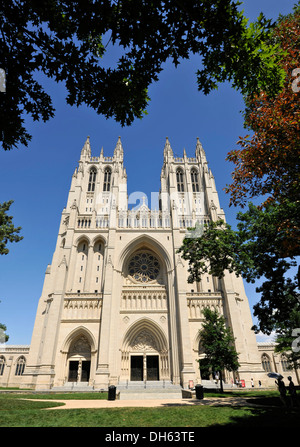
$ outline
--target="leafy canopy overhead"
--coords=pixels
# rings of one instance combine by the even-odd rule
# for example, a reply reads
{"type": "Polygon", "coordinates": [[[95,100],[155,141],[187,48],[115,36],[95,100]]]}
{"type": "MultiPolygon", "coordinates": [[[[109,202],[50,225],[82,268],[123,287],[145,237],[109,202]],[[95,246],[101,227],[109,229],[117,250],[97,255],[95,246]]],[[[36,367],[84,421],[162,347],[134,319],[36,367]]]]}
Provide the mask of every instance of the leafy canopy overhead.
{"type": "Polygon", "coordinates": [[[24,126],[24,113],[31,115],[34,120],[47,120],[55,115],[51,99],[34,76],[38,71],[58,82],[64,82],[67,90],[67,104],[79,106],[85,104],[91,107],[98,113],[108,118],[112,117],[123,125],[129,125],[137,118],[142,118],[148,103],[148,89],[151,83],[157,80],[165,62],[169,59],[177,66],[183,59],[188,59],[192,53],[201,56],[202,64],[196,74],[199,90],[207,94],[221,82],[228,80],[245,95],[250,95],[262,88],[272,94],[278,91],[283,81],[283,73],[278,63],[281,56],[277,43],[267,44],[267,40],[273,25],[261,14],[255,23],[250,24],[239,9],[241,2],[226,0],[203,1],[193,0],[134,0],[118,1],[108,0],[98,1],[88,0],[66,1],[44,0],[0,2],[0,36],[1,68],[6,72],[6,92],[1,94],[0,113],[2,146],[6,151],[20,144],[28,145],[31,138],[24,126]],[[104,56],[110,54],[114,45],[118,48],[120,56],[115,66],[109,66],[104,56]]]}
{"type": "Polygon", "coordinates": [[[263,89],[258,94],[248,98],[246,102],[245,123],[246,127],[254,133],[247,135],[238,141],[239,149],[232,150],[228,155],[227,159],[234,163],[233,181],[227,188],[232,204],[244,206],[249,198],[265,196],[265,200],[282,203],[286,200],[292,201],[299,201],[300,191],[300,174],[299,170],[300,150],[300,61],[300,2],[294,7],[294,13],[281,18],[271,35],[270,42],[279,43],[284,55],[281,61],[281,65],[286,74],[282,90],[273,96],[263,89]]]}
{"type": "Polygon", "coordinates": [[[231,197],[231,204],[245,206],[250,197],[260,198],[263,202],[259,207],[249,203],[246,212],[237,214],[237,231],[223,221],[210,222],[200,238],[185,238],[180,251],[189,264],[189,282],[200,281],[202,274],[208,272],[215,276],[222,278],[226,270],[240,275],[251,283],[262,277],[262,283],[256,290],[260,295],[260,300],[254,307],[254,314],[258,319],[258,325],[253,329],[269,334],[274,330],[281,336],[281,347],[284,340],[291,340],[292,330],[300,317],[300,299],[299,295],[300,277],[300,266],[296,276],[295,269],[300,253],[300,241],[299,220],[300,212],[299,189],[300,112],[299,105],[300,86],[293,75],[295,67],[300,67],[299,47],[300,43],[300,2],[287,17],[281,17],[271,36],[271,42],[279,43],[285,54],[280,63],[286,74],[283,89],[273,97],[264,90],[246,100],[246,124],[253,131],[253,135],[242,138],[239,142],[242,149],[232,151],[227,158],[234,163],[233,182],[227,190],[231,197]]]}

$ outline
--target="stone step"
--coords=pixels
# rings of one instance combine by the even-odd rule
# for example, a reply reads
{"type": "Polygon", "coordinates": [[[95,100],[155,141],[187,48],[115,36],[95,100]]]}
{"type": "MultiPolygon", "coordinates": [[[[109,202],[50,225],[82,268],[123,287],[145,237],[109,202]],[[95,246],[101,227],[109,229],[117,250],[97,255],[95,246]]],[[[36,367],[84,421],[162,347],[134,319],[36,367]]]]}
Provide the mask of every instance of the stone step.
{"type": "Polygon", "coordinates": [[[162,394],[157,392],[157,393],[146,394],[137,392],[137,393],[132,392],[124,394],[125,393],[121,392],[120,391],[119,400],[147,400],[154,399],[159,400],[182,399],[182,394],[180,393],[168,393],[162,394]]]}
{"type": "Polygon", "coordinates": [[[66,392],[70,391],[83,392],[93,392],[94,390],[94,388],[87,382],[66,382],[63,386],[59,386],[55,387],[52,388],[52,391],[59,391],[66,392]]]}
{"type": "Polygon", "coordinates": [[[147,382],[141,381],[123,381],[125,382],[120,382],[117,386],[118,389],[134,389],[132,388],[139,389],[174,389],[176,388],[181,389],[181,385],[175,385],[170,381],[145,381],[147,382]]]}
{"type": "Polygon", "coordinates": [[[150,389],[148,390],[120,390],[118,395],[120,400],[128,400],[161,399],[182,399],[182,390],[160,390],[150,389]]]}
{"type": "Polygon", "coordinates": [[[153,399],[182,399],[182,389],[180,385],[175,385],[168,381],[153,381],[141,382],[143,381],[135,382],[122,382],[118,384],[117,388],[117,392],[120,400],[130,400],[153,399]]]}

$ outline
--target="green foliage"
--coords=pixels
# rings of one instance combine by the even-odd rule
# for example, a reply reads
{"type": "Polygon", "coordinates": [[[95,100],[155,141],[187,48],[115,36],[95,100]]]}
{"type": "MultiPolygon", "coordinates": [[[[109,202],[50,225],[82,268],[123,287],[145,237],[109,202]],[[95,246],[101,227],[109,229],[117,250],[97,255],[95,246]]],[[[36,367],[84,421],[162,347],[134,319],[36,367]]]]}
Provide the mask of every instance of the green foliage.
{"type": "Polygon", "coordinates": [[[13,1],[2,2],[0,8],[0,39],[1,67],[6,72],[6,93],[1,93],[0,116],[2,126],[0,138],[6,151],[20,144],[28,145],[31,137],[24,126],[24,113],[31,115],[32,119],[46,121],[54,116],[55,111],[50,97],[35,77],[37,71],[58,82],[64,82],[67,90],[67,104],[79,106],[84,103],[107,118],[112,117],[123,125],[129,125],[137,118],[143,118],[149,100],[148,91],[149,85],[157,80],[165,62],[170,59],[175,66],[192,54],[200,55],[202,63],[197,73],[198,89],[207,94],[221,82],[228,80],[245,95],[250,95],[262,88],[272,94],[281,87],[283,73],[278,62],[281,56],[278,44],[268,45],[267,40],[273,27],[272,23],[261,15],[255,24],[250,24],[239,9],[240,2],[231,0],[198,1],[148,0],[105,1],[79,0],[70,2],[54,0],[26,0],[22,2],[13,1]],[[107,60],[116,48],[118,53],[118,62],[111,65],[107,60]]]}
{"type": "Polygon", "coordinates": [[[254,316],[258,317],[259,325],[254,327],[257,332],[261,331],[269,334],[281,324],[286,322],[292,308],[299,312],[298,298],[299,283],[297,277],[288,278],[296,264],[295,258],[299,255],[299,246],[295,237],[295,228],[299,228],[297,224],[299,213],[299,202],[286,202],[279,204],[269,203],[262,209],[250,203],[247,212],[237,214],[238,223],[236,231],[222,221],[212,222],[206,225],[202,236],[197,238],[186,238],[179,250],[183,258],[189,262],[189,282],[200,281],[203,274],[208,273],[220,278],[224,276],[225,270],[240,275],[249,282],[255,282],[258,278],[263,278],[263,284],[255,290],[261,294],[260,302],[254,306],[254,316]]]}
{"type": "Polygon", "coordinates": [[[0,204],[0,255],[7,254],[9,253],[9,249],[7,247],[7,242],[17,242],[23,239],[23,237],[18,235],[22,228],[20,227],[15,228],[12,222],[13,217],[6,214],[13,202],[12,200],[7,202],[0,204]]]}
{"type": "Polygon", "coordinates": [[[284,353],[286,357],[288,364],[288,369],[295,369],[300,368],[300,354],[299,350],[300,346],[300,341],[299,337],[300,333],[300,296],[298,293],[298,302],[292,299],[289,304],[290,304],[290,312],[289,312],[286,320],[280,324],[276,323],[276,345],[275,352],[284,353]]]}
{"type": "Polygon", "coordinates": [[[4,324],[0,323],[0,344],[2,343],[6,343],[8,341],[9,337],[5,332],[7,328],[4,324]]]}
{"type": "Polygon", "coordinates": [[[226,327],[224,316],[219,315],[217,311],[206,308],[203,311],[205,320],[200,331],[199,330],[202,349],[205,353],[205,363],[212,371],[219,372],[220,378],[221,390],[223,390],[222,385],[222,373],[224,369],[231,371],[236,371],[240,365],[238,361],[238,354],[235,349],[233,336],[230,328],[226,327]]]}

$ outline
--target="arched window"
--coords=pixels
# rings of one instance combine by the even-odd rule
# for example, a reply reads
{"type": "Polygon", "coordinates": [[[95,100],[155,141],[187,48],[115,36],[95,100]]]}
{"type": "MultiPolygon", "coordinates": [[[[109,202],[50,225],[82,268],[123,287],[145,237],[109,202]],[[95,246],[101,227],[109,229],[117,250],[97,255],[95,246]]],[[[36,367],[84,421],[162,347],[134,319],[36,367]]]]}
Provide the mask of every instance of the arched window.
{"type": "Polygon", "coordinates": [[[95,187],[96,177],[97,173],[96,168],[91,168],[90,173],[88,186],[88,190],[89,192],[93,192],[95,191],[95,187]]]}
{"type": "Polygon", "coordinates": [[[197,170],[193,168],[191,171],[191,175],[192,187],[193,192],[199,192],[199,185],[198,178],[198,174],[197,170]]]}
{"type": "Polygon", "coordinates": [[[106,168],[104,172],[104,178],[103,191],[110,191],[111,175],[111,170],[110,168],[106,168]]]}
{"type": "Polygon", "coordinates": [[[287,357],[284,355],[282,355],[281,358],[281,363],[282,371],[286,372],[287,371],[289,370],[289,363],[287,357]]]}
{"type": "Polygon", "coordinates": [[[23,375],[26,363],[25,357],[21,356],[18,360],[17,362],[15,374],[16,375],[18,376],[23,375]]]}
{"type": "Polygon", "coordinates": [[[4,356],[0,356],[0,376],[3,375],[4,371],[5,363],[5,358],[4,356]]]}
{"type": "Polygon", "coordinates": [[[265,354],[263,354],[262,357],[262,365],[263,369],[267,372],[271,372],[271,366],[269,357],[265,354]]]}
{"type": "Polygon", "coordinates": [[[177,187],[178,192],[183,192],[184,190],[184,186],[183,171],[181,169],[177,169],[176,173],[177,187]]]}

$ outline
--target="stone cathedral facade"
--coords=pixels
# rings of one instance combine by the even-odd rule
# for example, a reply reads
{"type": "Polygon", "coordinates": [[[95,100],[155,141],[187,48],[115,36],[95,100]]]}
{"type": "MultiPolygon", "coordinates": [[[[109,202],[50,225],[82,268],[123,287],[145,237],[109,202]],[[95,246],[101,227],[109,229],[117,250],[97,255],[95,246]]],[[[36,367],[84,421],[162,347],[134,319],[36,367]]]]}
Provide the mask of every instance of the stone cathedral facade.
{"type": "Polygon", "coordinates": [[[141,198],[140,206],[130,209],[128,205],[127,178],[122,144],[119,137],[112,157],[105,157],[102,149],[99,157],[92,156],[89,137],[81,152],[79,164],[73,175],[67,203],[62,213],[56,246],[51,265],[47,266],[42,294],[38,306],[31,344],[22,376],[22,386],[39,390],[67,386],[71,383],[84,383],[98,389],[107,389],[108,385],[144,381],[158,381],[188,388],[191,380],[195,384],[210,379],[201,374],[201,362],[205,363],[205,353],[202,349],[199,331],[203,320],[202,309],[207,306],[217,308],[233,331],[241,369],[234,374],[225,371],[226,382],[238,377],[244,379],[249,386],[252,377],[255,381],[266,379],[254,334],[251,330],[252,320],[249,305],[241,279],[230,273],[220,280],[205,274],[199,283],[188,284],[187,265],[177,252],[189,228],[207,221],[225,217],[220,205],[214,179],[201,144],[197,138],[194,158],[189,158],[184,150],[183,158],[175,158],[168,138],[164,145],[161,185],[157,209],[149,209],[145,198],[141,198]]]}

